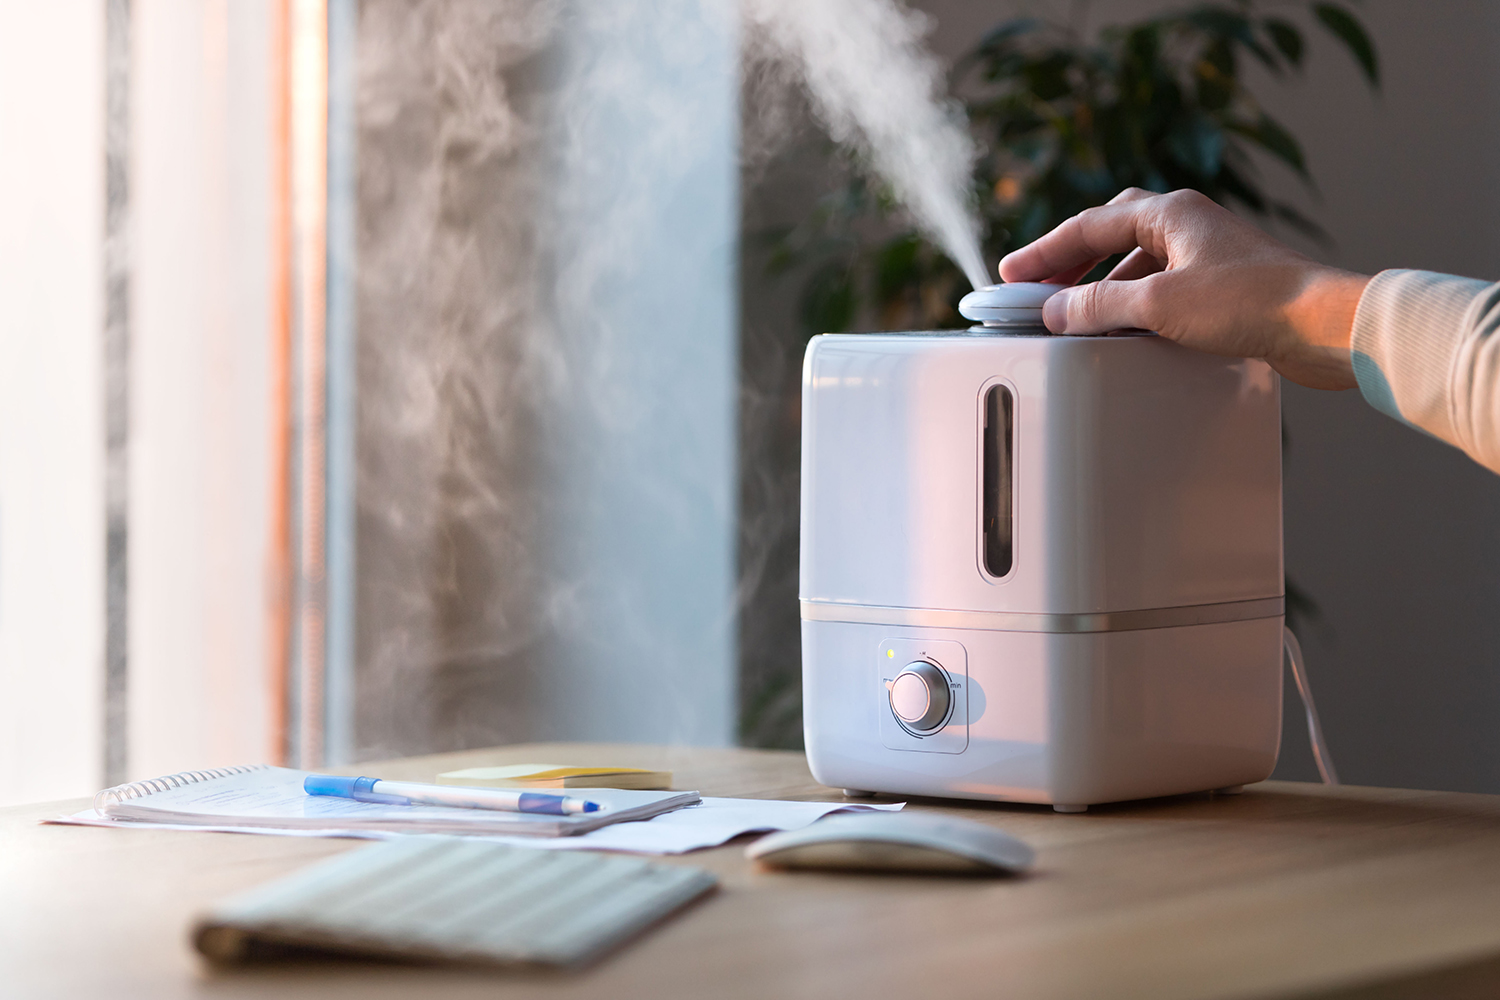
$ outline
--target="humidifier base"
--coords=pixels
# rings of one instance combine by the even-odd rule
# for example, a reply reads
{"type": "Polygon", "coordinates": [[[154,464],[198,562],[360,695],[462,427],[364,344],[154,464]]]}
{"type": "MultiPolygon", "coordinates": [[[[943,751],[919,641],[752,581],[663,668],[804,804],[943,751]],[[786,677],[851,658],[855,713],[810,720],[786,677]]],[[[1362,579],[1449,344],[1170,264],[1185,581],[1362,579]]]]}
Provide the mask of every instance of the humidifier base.
{"type": "Polygon", "coordinates": [[[802,621],[806,750],[813,777],[825,785],[883,793],[1038,803],[1073,812],[1093,804],[1230,788],[1265,779],[1275,766],[1280,739],[1282,684],[1281,645],[1282,616],[1173,627],[1068,633],[946,628],[809,620],[802,621]],[[907,707],[918,675],[938,678],[931,696],[944,717],[935,723],[916,718],[925,703],[907,707]]]}

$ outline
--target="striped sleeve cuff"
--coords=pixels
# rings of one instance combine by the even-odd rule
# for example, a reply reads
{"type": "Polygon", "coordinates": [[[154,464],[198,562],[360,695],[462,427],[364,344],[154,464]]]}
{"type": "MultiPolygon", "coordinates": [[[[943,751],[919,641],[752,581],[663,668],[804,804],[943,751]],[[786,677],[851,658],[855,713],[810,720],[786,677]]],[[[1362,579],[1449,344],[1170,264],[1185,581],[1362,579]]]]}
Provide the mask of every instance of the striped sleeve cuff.
{"type": "Polygon", "coordinates": [[[1476,280],[1414,270],[1387,270],[1373,277],[1358,303],[1351,336],[1352,365],[1363,396],[1373,407],[1458,447],[1491,469],[1500,469],[1500,346],[1493,334],[1500,323],[1500,286],[1476,280]]]}

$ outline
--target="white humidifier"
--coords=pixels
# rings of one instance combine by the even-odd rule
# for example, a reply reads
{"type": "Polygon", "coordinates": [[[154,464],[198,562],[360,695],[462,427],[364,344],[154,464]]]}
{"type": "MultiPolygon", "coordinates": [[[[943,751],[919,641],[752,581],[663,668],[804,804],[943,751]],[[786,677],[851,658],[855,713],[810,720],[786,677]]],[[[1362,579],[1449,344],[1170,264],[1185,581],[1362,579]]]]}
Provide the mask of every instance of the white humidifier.
{"type": "Polygon", "coordinates": [[[1265,363],[1200,354],[1150,334],[1083,338],[1046,335],[1040,303],[1056,286],[994,286],[967,296],[961,311],[985,324],[969,331],[816,336],[804,361],[800,581],[806,750],[816,780],[846,790],[1044,803],[1069,812],[1099,803],[1242,786],[1270,775],[1280,738],[1283,588],[1278,378],[1265,363]]]}

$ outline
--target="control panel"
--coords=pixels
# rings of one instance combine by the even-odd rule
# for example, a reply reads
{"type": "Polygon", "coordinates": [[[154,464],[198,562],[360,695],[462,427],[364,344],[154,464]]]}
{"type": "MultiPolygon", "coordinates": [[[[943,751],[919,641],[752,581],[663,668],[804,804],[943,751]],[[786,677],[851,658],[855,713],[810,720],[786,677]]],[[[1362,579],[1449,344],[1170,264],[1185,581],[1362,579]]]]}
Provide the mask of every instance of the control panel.
{"type": "Polygon", "coordinates": [[[877,683],[871,694],[877,698],[882,742],[887,748],[920,752],[957,753],[965,751],[968,741],[967,655],[963,646],[955,641],[891,637],[881,641],[877,653],[877,683]]]}

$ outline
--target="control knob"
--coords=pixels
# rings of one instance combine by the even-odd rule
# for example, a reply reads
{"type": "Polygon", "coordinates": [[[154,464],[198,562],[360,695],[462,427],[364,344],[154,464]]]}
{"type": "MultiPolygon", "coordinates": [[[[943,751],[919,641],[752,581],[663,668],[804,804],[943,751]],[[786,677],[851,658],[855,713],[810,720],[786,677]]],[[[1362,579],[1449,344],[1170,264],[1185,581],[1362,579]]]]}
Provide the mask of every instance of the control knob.
{"type": "Polygon", "coordinates": [[[891,709],[894,714],[908,729],[921,733],[935,731],[948,717],[951,705],[951,696],[946,673],[930,661],[920,660],[908,664],[888,686],[891,709]]]}

